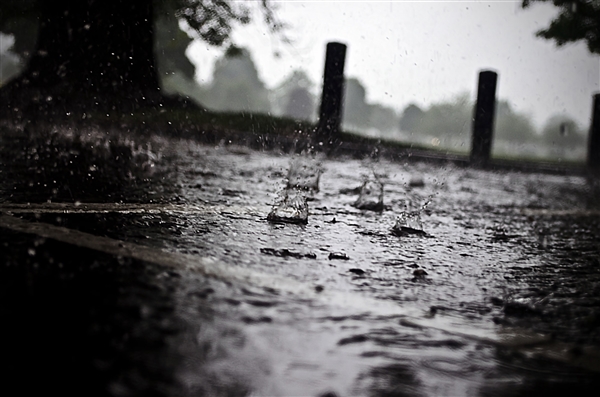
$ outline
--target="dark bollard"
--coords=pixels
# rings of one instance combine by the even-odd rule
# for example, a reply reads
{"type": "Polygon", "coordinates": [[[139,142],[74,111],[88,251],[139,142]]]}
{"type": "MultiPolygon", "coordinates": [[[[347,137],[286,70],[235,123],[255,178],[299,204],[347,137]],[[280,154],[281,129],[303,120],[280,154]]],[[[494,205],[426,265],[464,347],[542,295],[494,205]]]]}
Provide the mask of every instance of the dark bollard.
{"type": "Polygon", "coordinates": [[[587,159],[588,167],[593,169],[600,170],[600,93],[596,93],[593,98],[592,123],[590,127],[588,145],[588,157],[587,159]]]}
{"type": "Polygon", "coordinates": [[[488,162],[490,158],[493,138],[493,131],[496,102],[495,96],[497,81],[497,73],[492,71],[481,71],[479,76],[477,100],[474,111],[472,129],[472,146],[470,159],[471,165],[481,166],[485,166],[488,162]]]}
{"type": "Polygon", "coordinates": [[[344,82],[344,70],[346,49],[346,45],[339,43],[333,42],[327,44],[326,58],[324,72],[323,87],[320,110],[319,120],[317,128],[317,139],[321,140],[327,143],[331,143],[339,132],[340,128],[343,98],[344,82]]]}

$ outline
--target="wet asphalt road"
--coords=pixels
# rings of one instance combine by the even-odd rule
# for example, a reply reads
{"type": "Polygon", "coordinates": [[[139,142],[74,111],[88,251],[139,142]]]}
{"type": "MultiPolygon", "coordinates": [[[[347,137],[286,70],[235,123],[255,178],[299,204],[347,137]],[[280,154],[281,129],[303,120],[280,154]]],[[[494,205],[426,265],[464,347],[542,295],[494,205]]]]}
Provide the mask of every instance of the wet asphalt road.
{"type": "Polygon", "coordinates": [[[2,224],[2,303],[4,358],[12,364],[5,378],[24,391],[58,390],[62,395],[332,395],[413,396],[466,395],[471,396],[540,395],[562,390],[589,396],[598,384],[600,312],[600,197],[598,183],[579,177],[483,171],[417,163],[315,158],[305,160],[322,169],[318,192],[310,195],[307,225],[267,223],[267,215],[284,190],[292,156],[258,152],[234,146],[208,147],[186,141],[162,141],[138,149],[132,161],[120,167],[141,167],[139,176],[94,193],[94,172],[102,172],[102,164],[85,164],[89,190],[78,193],[74,180],[64,190],[64,168],[32,181],[3,179],[2,213],[33,223],[42,223],[50,235],[62,227],[79,232],[59,242],[33,230],[20,231],[2,224]],[[356,189],[368,178],[384,183],[384,211],[376,212],[355,209],[356,189]],[[407,207],[419,212],[426,235],[397,236],[391,233],[397,217],[407,207]],[[92,236],[102,236],[115,243],[115,249],[96,246],[92,236]],[[49,175],[60,185],[46,189],[35,184],[49,175]]]}

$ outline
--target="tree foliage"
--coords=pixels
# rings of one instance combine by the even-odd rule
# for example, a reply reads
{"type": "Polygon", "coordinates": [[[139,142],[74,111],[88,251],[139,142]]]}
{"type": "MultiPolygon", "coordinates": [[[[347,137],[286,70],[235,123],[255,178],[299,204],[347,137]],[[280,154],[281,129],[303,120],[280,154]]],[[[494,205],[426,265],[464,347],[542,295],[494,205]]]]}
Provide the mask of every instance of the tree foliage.
{"type": "Polygon", "coordinates": [[[194,74],[193,66],[184,59],[186,40],[174,40],[172,48],[163,48],[167,62],[156,62],[155,35],[171,31],[183,20],[195,37],[215,46],[231,45],[231,32],[236,25],[248,23],[255,16],[262,15],[270,31],[279,32],[284,27],[275,17],[274,7],[270,1],[201,0],[87,0],[78,2],[67,0],[7,0],[0,3],[0,30],[16,36],[15,49],[21,48],[22,37],[35,37],[30,58],[21,74],[3,87],[0,93],[0,117],[13,117],[16,112],[22,115],[27,113],[66,114],[75,111],[85,114],[92,110],[102,112],[119,108],[123,113],[147,107],[172,106],[188,106],[188,102],[166,98],[160,89],[159,70],[170,72],[176,69],[188,79],[194,74]],[[33,21],[38,28],[39,34],[28,33],[23,24],[14,24],[15,19],[33,21]],[[67,107],[71,112],[64,112],[67,107]]]}
{"type": "Polygon", "coordinates": [[[302,87],[297,87],[289,93],[283,114],[288,117],[298,120],[310,120],[314,114],[315,108],[315,102],[314,98],[306,88],[302,87]]]}
{"type": "MultiPolygon", "coordinates": [[[[404,110],[400,120],[402,130],[414,133],[422,137],[435,138],[431,142],[436,142],[443,146],[456,146],[466,148],[471,135],[474,104],[468,93],[462,93],[447,101],[435,103],[424,110],[413,104],[408,105],[404,110]]],[[[494,131],[494,141],[503,144],[516,145],[535,142],[538,137],[529,117],[525,114],[515,111],[507,100],[498,100],[497,104],[496,117],[494,131]]]]}
{"type": "Polygon", "coordinates": [[[276,87],[271,91],[272,105],[272,111],[275,115],[287,117],[299,120],[314,120],[316,117],[316,99],[314,95],[314,84],[304,70],[296,69],[276,87]]]}
{"type": "Polygon", "coordinates": [[[572,118],[566,115],[553,115],[548,120],[542,129],[541,139],[547,144],[556,147],[563,148],[568,150],[581,149],[585,149],[586,145],[586,134],[572,118]]]}
{"type": "Polygon", "coordinates": [[[421,119],[419,126],[415,128],[419,133],[438,138],[443,142],[446,140],[458,137],[467,137],[471,127],[472,113],[472,104],[468,93],[462,93],[449,101],[432,104],[424,113],[421,119]]]}
{"type": "Polygon", "coordinates": [[[368,124],[369,128],[374,128],[380,131],[386,133],[391,133],[397,130],[398,120],[398,116],[395,109],[378,103],[368,104],[369,111],[368,124]]]}
{"type": "Polygon", "coordinates": [[[195,30],[201,39],[212,45],[220,46],[229,40],[232,29],[236,24],[245,24],[250,23],[253,7],[257,5],[260,7],[266,24],[273,32],[280,32],[285,25],[277,19],[273,5],[267,0],[254,1],[248,0],[244,1],[224,0],[157,0],[159,5],[164,4],[177,10],[176,16],[184,20],[191,28],[195,30]]]}
{"type": "Polygon", "coordinates": [[[519,144],[536,142],[537,135],[534,127],[529,117],[525,114],[515,111],[511,105],[507,100],[499,100],[496,106],[495,139],[506,142],[519,144]]]}
{"type": "Polygon", "coordinates": [[[13,51],[13,43],[14,41],[11,36],[5,35],[0,32],[0,87],[5,81],[9,80],[13,76],[18,73],[20,64],[20,59],[13,51]]]}
{"type": "Polygon", "coordinates": [[[537,35],[542,38],[554,40],[559,47],[570,42],[585,41],[590,52],[600,54],[600,0],[523,0],[522,4],[524,8],[529,7],[532,3],[539,2],[552,2],[555,6],[559,8],[559,14],[553,19],[548,27],[537,32],[537,35]]]}
{"type": "Polygon", "coordinates": [[[270,110],[269,93],[264,83],[260,78],[256,67],[250,53],[247,49],[233,46],[228,48],[225,54],[215,62],[213,74],[213,79],[207,90],[204,102],[207,107],[220,111],[245,111],[255,113],[268,113],[270,110]]]}
{"type": "Polygon", "coordinates": [[[356,78],[348,78],[345,83],[345,89],[343,103],[343,123],[353,127],[368,127],[370,112],[369,107],[366,102],[366,90],[363,84],[356,78]]]}
{"type": "Polygon", "coordinates": [[[192,64],[186,55],[186,51],[192,40],[185,32],[180,29],[179,22],[175,12],[172,10],[157,15],[154,28],[155,36],[155,53],[159,72],[162,76],[180,73],[188,80],[193,80],[195,76],[195,65],[192,64]]]}
{"type": "MultiPolygon", "coordinates": [[[[275,8],[269,0],[248,0],[244,1],[226,0],[147,0],[154,3],[157,14],[163,13],[175,10],[177,18],[183,19],[191,28],[195,30],[200,38],[212,45],[221,45],[229,39],[233,27],[237,24],[246,24],[250,22],[252,10],[258,6],[261,10],[266,25],[274,32],[281,32],[285,26],[276,16],[275,8]]],[[[45,0],[3,0],[0,6],[0,31],[7,33],[12,33],[9,26],[12,21],[19,18],[34,19],[39,16],[40,6],[45,0]]],[[[88,0],[88,4],[99,0],[88,0]]]]}
{"type": "Polygon", "coordinates": [[[400,130],[410,132],[416,132],[423,118],[424,112],[420,107],[413,103],[411,103],[404,109],[400,118],[399,123],[400,130]]]}

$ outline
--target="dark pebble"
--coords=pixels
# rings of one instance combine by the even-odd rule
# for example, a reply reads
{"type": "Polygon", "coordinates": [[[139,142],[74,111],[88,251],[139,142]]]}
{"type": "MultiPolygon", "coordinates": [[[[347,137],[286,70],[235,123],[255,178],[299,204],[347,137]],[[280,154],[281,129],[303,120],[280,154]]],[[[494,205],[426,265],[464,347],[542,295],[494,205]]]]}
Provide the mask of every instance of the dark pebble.
{"type": "Polygon", "coordinates": [[[304,254],[304,253],[297,252],[287,249],[262,248],[259,250],[262,254],[274,256],[288,258],[286,257],[291,257],[299,259],[305,258],[312,259],[316,259],[316,254],[312,253],[308,253],[304,254]]]}
{"type": "Polygon", "coordinates": [[[245,300],[246,303],[256,307],[271,307],[277,305],[277,303],[275,302],[271,302],[259,300],[245,300]]]}
{"type": "Polygon", "coordinates": [[[422,329],[423,327],[410,321],[411,320],[401,319],[399,322],[399,324],[406,327],[418,329],[422,329]]]}
{"type": "Polygon", "coordinates": [[[225,298],[224,301],[234,306],[237,306],[241,304],[242,303],[238,300],[230,298],[225,298]]]}
{"type": "Polygon", "coordinates": [[[318,396],[319,397],[338,397],[338,396],[335,392],[329,391],[324,393],[323,393],[318,396]]]}
{"type": "Polygon", "coordinates": [[[329,260],[337,259],[338,260],[349,260],[350,258],[344,253],[330,253],[328,257],[329,260]]]}
{"type": "Polygon", "coordinates": [[[365,271],[361,269],[357,268],[352,268],[348,270],[348,271],[357,275],[364,275],[365,273],[365,271]]]}
{"type": "Polygon", "coordinates": [[[263,316],[258,318],[254,318],[246,316],[245,315],[242,319],[243,322],[247,324],[266,323],[271,323],[273,319],[267,316],[263,316]]]}
{"type": "Polygon", "coordinates": [[[363,335],[356,335],[350,337],[341,339],[338,343],[338,345],[345,345],[355,343],[360,343],[364,342],[368,340],[367,336],[363,335]]]}

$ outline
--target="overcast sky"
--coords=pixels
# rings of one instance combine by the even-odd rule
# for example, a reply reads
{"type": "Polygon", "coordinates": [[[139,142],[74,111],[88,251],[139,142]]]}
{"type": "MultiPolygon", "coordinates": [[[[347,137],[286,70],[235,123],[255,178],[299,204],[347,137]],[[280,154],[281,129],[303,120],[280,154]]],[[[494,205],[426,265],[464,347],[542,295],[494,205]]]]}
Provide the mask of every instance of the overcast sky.
{"type": "MultiPolygon", "coordinates": [[[[517,110],[531,115],[538,125],[554,114],[567,113],[587,127],[591,116],[592,95],[600,90],[600,58],[589,54],[583,43],[570,45],[557,49],[553,43],[536,37],[534,33],[548,24],[557,11],[551,4],[538,4],[523,10],[519,1],[299,1],[277,1],[278,16],[290,25],[287,32],[294,44],[286,45],[269,34],[261,21],[234,31],[234,42],[250,49],[262,79],[270,87],[274,87],[295,69],[304,69],[318,86],[321,82],[326,42],[335,41],[347,44],[346,76],[359,78],[367,88],[367,97],[370,102],[378,102],[401,110],[409,103],[413,102],[425,107],[434,102],[450,98],[468,90],[474,98],[478,70],[491,69],[499,73],[498,96],[511,102],[517,110]]],[[[187,51],[198,67],[198,76],[203,84],[210,80],[214,60],[223,50],[209,48],[198,41],[187,51]]]]}

